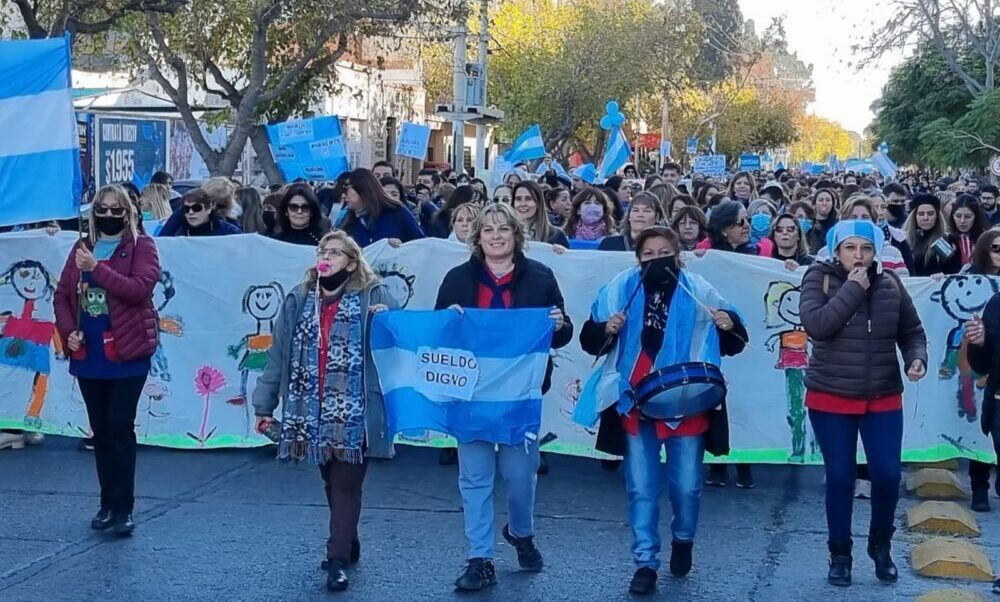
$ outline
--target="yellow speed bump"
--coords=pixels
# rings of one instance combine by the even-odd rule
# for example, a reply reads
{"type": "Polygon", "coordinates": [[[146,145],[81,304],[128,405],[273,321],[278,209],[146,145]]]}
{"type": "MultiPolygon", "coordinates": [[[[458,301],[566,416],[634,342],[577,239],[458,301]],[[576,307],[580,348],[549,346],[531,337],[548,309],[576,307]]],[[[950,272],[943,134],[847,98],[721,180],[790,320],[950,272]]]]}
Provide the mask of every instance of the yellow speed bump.
{"type": "Polygon", "coordinates": [[[956,471],[959,469],[960,465],[958,459],[951,459],[937,462],[925,462],[905,463],[903,467],[914,469],[922,469],[926,468],[956,471]]]}
{"type": "Polygon", "coordinates": [[[980,548],[965,540],[938,537],[913,547],[911,551],[911,565],[920,576],[983,581],[993,581],[993,575],[990,560],[980,548]]]}
{"type": "Polygon", "coordinates": [[[976,592],[957,589],[938,589],[923,595],[917,598],[916,602],[986,602],[986,598],[976,592]]]}
{"type": "Polygon", "coordinates": [[[909,493],[915,493],[918,497],[926,499],[968,499],[971,495],[954,473],[948,470],[927,468],[918,470],[908,475],[906,479],[906,488],[909,493]]]}
{"type": "Polygon", "coordinates": [[[968,509],[954,502],[948,501],[925,501],[907,510],[907,517],[908,528],[912,531],[957,536],[980,536],[980,530],[977,520],[968,509]]]}

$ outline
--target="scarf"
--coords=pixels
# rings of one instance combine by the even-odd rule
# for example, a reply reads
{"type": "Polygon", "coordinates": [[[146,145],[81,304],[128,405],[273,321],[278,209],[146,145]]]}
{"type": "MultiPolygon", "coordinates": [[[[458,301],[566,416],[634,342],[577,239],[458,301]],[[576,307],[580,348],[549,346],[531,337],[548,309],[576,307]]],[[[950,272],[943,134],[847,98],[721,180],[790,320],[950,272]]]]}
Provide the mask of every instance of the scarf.
{"type": "Polygon", "coordinates": [[[591,241],[598,240],[606,235],[604,221],[602,220],[594,224],[589,225],[581,221],[577,224],[573,238],[582,240],[591,241]]]}
{"type": "Polygon", "coordinates": [[[363,446],[365,434],[363,380],[362,317],[360,292],[343,294],[329,333],[324,389],[319,392],[320,303],[318,293],[312,303],[307,301],[292,337],[288,395],[284,402],[278,459],[306,460],[320,466],[334,458],[354,465],[363,462],[363,446]]]}
{"type": "Polygon", "coordinates": [[[480,266],[479,275],[480,284],[488,288],[492,294],[489,309],[505,309],[507,308],[504,302],[504,293],[511,290],[511,286],[513,281],[513,271],[500,278],[496,278],[492,272],[484,264],[480,266]]]}

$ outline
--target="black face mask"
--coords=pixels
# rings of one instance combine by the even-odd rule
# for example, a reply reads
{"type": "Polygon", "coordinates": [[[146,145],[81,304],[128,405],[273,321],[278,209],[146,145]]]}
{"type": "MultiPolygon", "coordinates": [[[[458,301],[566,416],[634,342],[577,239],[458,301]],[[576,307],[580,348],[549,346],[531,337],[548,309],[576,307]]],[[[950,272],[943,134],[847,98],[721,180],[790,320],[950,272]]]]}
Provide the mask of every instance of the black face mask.
{"type": "Polygon", "coordinates": [[[892,218],[897,220],[903,218],[905,214],[905,206],[902,204],[888,204],[887,209],[888,213],[892,216],[892,218]]]}
{"type": "Polygon", "coordinates": [[[125,221],[124,217],[103,216],[95,216],[95,226],[100,233],[109,236],[115,236],[121,233],[124,229],[125,225],[125,221]]]}
{"type": "Polygon", "coordinates": [[[325,291],[332,292],[336,290],[346,282],[352,273],[345,269],[341,269],[341,270],[333,274],[326,276],[320,276],[318,280],[320,285],[325,291]]]}
{"type": "Polygon", "coordinates": [[[263,212],[262,216],[264,225],[270,230],[274,228],[276,221],[276,217],[274,212],[266,211],[268,212],[263,212]]]}
{"type": "Polygon", "coordinates": [[[649,287],[657,287],[669,281],[675,280],[678,268],[676,255],[667,257],[661,257],[644,262],[640,265],[643,272],[642,278],[644,286],[649,287]]]}

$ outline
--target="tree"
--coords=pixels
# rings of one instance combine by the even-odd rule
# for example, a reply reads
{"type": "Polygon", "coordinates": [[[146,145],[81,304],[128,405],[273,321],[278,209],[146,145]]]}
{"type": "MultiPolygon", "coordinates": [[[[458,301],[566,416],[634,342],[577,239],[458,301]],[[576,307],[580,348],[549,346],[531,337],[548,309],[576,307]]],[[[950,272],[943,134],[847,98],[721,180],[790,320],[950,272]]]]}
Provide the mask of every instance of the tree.
{"type": "Polygon", "coordinates": [[[133,55],[176,105],[197,150],[213,175],[232,175],[249,138],[270,180],[281,181],[271,157],[262,120],[280,121],[304,113],[324,86],[332,86],[336,80],[335,62],[351,49],[356,37],[389,33],[407,25],[429,27],[434,18],[451,14],[449,0],[266,0],[231,0],[221,3],[211,0],[192,0],[172,16],[147,12],[133,21],[130,38],[133,55]],[[196,92],[213,94],[223,101],[227,108],[214,118],[233,126],[225,146],[218,150],[212,148],[198,126],[196,92]]]}
{"type": "Polygon", "coordinates": [[[745,55],[745,28],[744,19],[737,0],[693,0],[692,6],[703,24],[704,36],[691,70],[693,80],[704,85],[709,85],[719,83],[734,75],[745,55]]]}
{"type": "Polygon", "coordinates": [[[802,115],[796,121],[797,139],[790,145],[790,153],[795,161],[826,162],[831,154],[835,154],[838,158],[843,159],[851,156],[856,151],[856,145],[849,132],[839,124],[830,120],[814,115],[802,115]]]}
{"type": "Polygon", "coordinates": [[[34,39],[63,36],[66,32],[72,35],[81,34],[97,34],[107,32],[131,14],[142,13],[170,14],[184,6],[186,0],[86,0],[70,2],[59,0],[0,0],[0,15],[5,15],[13,8],[22,21],[27,37],[34,39]]]}
{"type": "Polygon", "coordinates": [[[892,0],[893,16],[869,35],[864,42],[853,47],[861,68],[873,63],[893,50],[901,50],[917,45],[933,49],[951,72],[960,79],[970,94],[978,96],[991,92],[996,86],[996,70],[1000,63],[1000,0],[892,0]],[[982,71],[970,68],[970,62],[982,64],[982,71]]]}
{"type": "Polygon", "coordinates": [[[943,117],[928,124],[920,130],[920,140],[924,149],[922,156],[926,164],[940,168],[956,168],[970,166],[986,166],[992,154],[1000,154],[1000,91],[995,90],[974,100],[965,114],[953,122],[943,117]]]}

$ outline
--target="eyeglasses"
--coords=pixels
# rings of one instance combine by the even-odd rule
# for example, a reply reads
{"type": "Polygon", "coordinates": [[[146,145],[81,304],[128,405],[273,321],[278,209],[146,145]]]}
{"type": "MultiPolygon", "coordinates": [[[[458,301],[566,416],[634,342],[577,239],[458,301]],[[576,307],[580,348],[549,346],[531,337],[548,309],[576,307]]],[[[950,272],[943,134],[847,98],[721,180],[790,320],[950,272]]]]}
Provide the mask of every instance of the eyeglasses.
{"type": "Polygon", "coordinates": [[[332,259],[341,257],[348,256],[347,252],[345,250],[337,248],[327,248],[325,249],[318,249],[316,254],[319,258],[324,259],[332,259]]]}
{"type": "Polygon", "coordinates": [[[1000,253],[1000,244],[991,244],[990,249],[991,253],[1000,253]]]}
{"type": "Polygon", "coordinates": [[[198,213],[202,212],[205,208],[204,204],[199,203],[195,203],[190,205],[184,205],[182,210],[184,214],[194,213],[198,213]]]}
{"type": "Polygon", "coordinates": [[[126,212],[126,208],[121,206],[113,207],[103,204],[95,204],[94,209],[95,215],[104,216],[123,217],[126,212]]]}
{"type": "Polygon", "coordinates": [[[311,207],[307,204],[290,203],[287,207],[289,213],[311,213],[311,207]]]}

